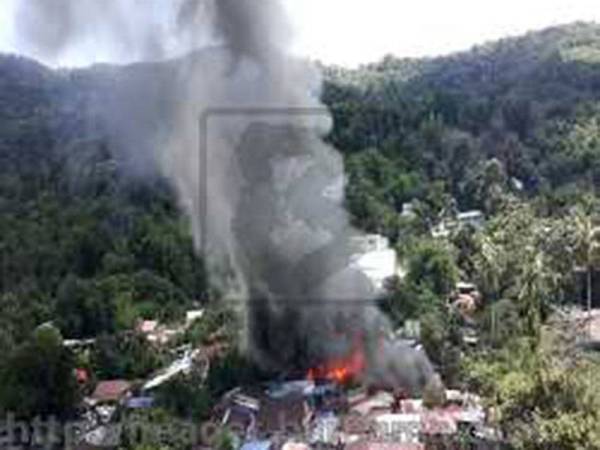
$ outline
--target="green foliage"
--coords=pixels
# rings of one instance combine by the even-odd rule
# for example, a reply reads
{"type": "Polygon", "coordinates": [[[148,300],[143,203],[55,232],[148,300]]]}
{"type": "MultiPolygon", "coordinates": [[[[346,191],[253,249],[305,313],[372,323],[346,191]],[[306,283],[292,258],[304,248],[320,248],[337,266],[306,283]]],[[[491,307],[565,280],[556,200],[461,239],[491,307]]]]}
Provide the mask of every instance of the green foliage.
{"type": "Polygon", "coordinates": [[[232,433],[225,429],[222,429],[216,438],[215,448],[218,450],[235,450],[235,439],[232,433]]]}
{"type": "Polygon", "coordinates": [[[494,409],[496,418],[514,447],[518,449],[569,449],[573,448],[594,449],[600,448],[600,431],[598,414],[600,401],[597,379],[594,374],[598,369],[597,365],[569,352],[565,353],[556,340],[552,340],[545,346],[532,348],[527,341],[511,340],[501,350],[469,360],[466,364],[466,371],[474,385],[481,389],[490,405],[494,409]]]}
{"type": "MultiPolygon", "coordinates": [[[[405,280],[398,280],[383,305],[398,324],[409,318],[421,318],[424,345],[449,380],[454,380],[460,352],[458,322],[445,304],[459,276],[474,281],[482,291],[486,306],[480,325],[483,345],[493,354],[471,367],[481,388],[500,403],[504,421],[525,448],[592,448],[598,440],[588,399],[593,391],[583,383],[584,368],[557,368],[530,354],[540,343],[544,321],[552,306],[569,299],[574,287],[573,266],[595,267],[595,217],[600,210],[594,193],[600,185],[600,72],[597,62],[600,45],[600,27],[592,24],[573,24],[481,46],[455,56],[420,60],[388,58],[356,70],[326,68],[322,99],[332,112],[335,126],[327,139],[344,153],[347,172],[346,201],[355,225],[362,229],[387,235],[399,246],[408,271],[405,280]],[[446,244],[426,238],[431,227],[467,208],[482,209],[490,220],[484,231],[462,230],[446,244]],[[402,204],[413,201],[416,218],[400,217],[402,204]],[[503,353],[503,345],[524,336],[524,344],[503,353]],[[547,386],[562,394],[553,401],[546,392],[547,386]],[[527,414],[520,422],[516,412],[527,414]]],[[[187,221],[181,218],[171,187],[157,173],[132,174],[106,129],[87,126],[86,101],[102,92],[100,85],[129,76],[119,68],[57,73],[28,60],[0,56],[0,204],[0,404],[17,407],[24,416],[36,410],[67,413],[72,399],[67,371],[71,358],[51,336],[31,336],[31,329],[51,319],[68,338],[100,337],[90,362],[101,378],[142,377],[159,366],[161,357],[141,338],[124,334],[140,318],[180,321],[185,310],[207,300],[207,283],[202,262],[195,254],[187,221]],[[23,378],[28,372],[44,374],[44,379],[23,378]]],[[[176,384],[164,403],[171,413],[200,416],[205,400],[241,383],[260,379],[260,374],[235,350],[211,369],[207,393],[176,384]],[[185,394],[199,398],[199,404],[184,405],[185,394]]],[[[206,318],[194,324],[185,337],[195,344],[205,343],[221,329],[232,341],[236,326],[229,313],[209,305],[206,318]]],[[[156,70],[140,66],[151,78],[156,70]]]]}
{"type": "Polygon", "coordinates": [[[33,327],[50,319],[55,320],[67,338],[91,337],[131,326],[133,315],[155,315],[161,318],[181,318],[186,307],[205,299],[206,285],[202,262],[195,255],[188,224],[178,212],[174,193],[165,180],[155,173],[139,176],[123,162],[118,149],[105,130],[88,128],[88,108],[80,104],[89,91],[71,74],[60,74],[23,59],[1,56],[0,61],[0,136],[0,289],[2,316],[10,326],[5,327],[8,341],[23,342],[33,327]]]}
{"type": "Polygon", "coordinates": [[[49,325],[42,325],[35,330],[31,338],[8,354],[6,364],[0,368],[0,408],[5,412],[15,413],[19,417],[30,418],[28,417],[54,415],[58,417],[68,417],[73,411],[78,400],[78,389],[74,374],[74,362],[73,355],[63,347],[62,337],[57,329],[49,325]]]}
{"type": "Polygon", "coordinates": [[[177,417],[197,420],[201,420],[209,418],[214,399],[203,385],[203,380],[193,374],[192,376],[180,377],[167,383],[158,390],[156,398],[158,404],[164,409],[177,417]]]}
{"type": "Polygon", "coordinates": [[[550,305],[559,303],[572,279],[572,270],[575,265],[575,259],[569,249],[570,234],[563,220],[537,217],[529,205],[513,202],[508,205],[501,214],[491,220],[485,232],[478,235],[477,251],[472,255],[474,271],[472,276],[489,304],[501,300],[513,301],[520,321],[513,325],[521,327],[521,331],[533,335],[537,334],[542,321],[548,312],[550,305]]]}
{"type": "Polygon", "coordinates": [[[349,208],[354,213],[354,219],[358,226],[367,231],[388,235],[393,238],[397,238],[400,219],[398,213],[402,207],[403,203],[408,202],[416,195],[417,186],[421,183],[417,173],[408,173],[400,162],[387,157],[376,149],[369,149],[363,152],[350,156],[346,164],[349,180],[346,193],[346,201],[349,208]]]}
{"type": "Polygon", "coordinates": [[[230,390],[236,387],[266,381],[265,373],[260,369],[244,355],[240,353],[239,349],[233,348],[225,356],[212,365],[206,383],[209,389],[210,394],[217,397],[230,390]]]}
{"type": "Polygon", "coordinates": [[[423,200],[432,183],[443,181],[446,191],[463,209],[478,208],[492,214],[502,206],[504,196],[509,192],[528,197],[542,193],[547,185],[557,190],[575,183],[587,191],[599,185],[600,154],[597,150],[598,104],[600,97],[595,87],[600,79],[599,67],[594,58],[600,47],[598,25],[581,23],[551,29],[474,48],[470,51],[450,56],[423,60],[387,58],[378,63],[363,66],[357,70],[325,69],[324,102],[331,108],[336,126],[330,136],[331,142],[347,154],[349,206],[359,225],[371,230],[380,230],[395,239],[395,229],[384,224],[399,211],[400,203],[412,197],[423,200]],[[374,172],[369,168],[373,162],[385,167],[374,172]]]}
{"type": "Polygon", "coordinates": [[[452,386],[456,386],[459,381],[461,356],[462,334],[459,317],[450,309],[443,307],[436,309],[420,317],[421,343],[431,361],[437,366],[447,385],[452,386]]]}
{"type": "Polygon", "coordinates": [[[167,410],[160,408],[153,408],[149,410],[133,410],[126,413],[125,421],[129,424],[141,424],[136,433],[135,427],[130,427],[129,432],[123,434],[123,439],[122,446],[127,449],[136,450],[183,450],[191,448],[199,442],[198,430],[193,422],[175,417],[167,410]]]}
{"type": "Polygon", "coordinates": [[[226,339],[233,343],[239,332],[239,321],[237,316],[234,311],[220,305],[211,304],[205,311],[204,315],[193,323],[185,332],[184,341],[196,346],[204,344],[210,344],[215,337],[222,339],[226,339]]]}
{"type": "Polygon", "coordinates": [[[96,289],[93,282],[70,275],[65,278],[58,287],[56,305],[56,311],[61,329],[67,330],[72,337],[87,337],[94,336],[102,332],[114,331],[115,325],[114,310],[111,306],[111,298],[102,295],[100,291],[96,289]]]}
{"type": "Polygon", "coordinates": [[[408,258],[408,272],[406,278],[406,283],[425,289],[442,299],[447,298],[449,294],[453,291],[458,280],[458,271],[452,254],[449,248],[442,242],[430,240],[422,240],[416,244],[411,254],[408,258]]]}
{"type": "Polygon", "coordinates": [[[382,302],[382,309],[388,313],[396,326],[400,326],[407,320],[420,320],[420,340],[428,356],[437,367],[447,383],[451,385],[457,384],[460,371],[459,365],[461,356],[462,335],[460,318],[449,306],[448,302],[458,280],[458,269],[455,263],[451,246],[447,243],[438,240],[422,238],[408,244],[402,252],[406,262],[407,272],[404,278],[395,280],[388,288],[389,294],[382,302]]]}
{"type": "Polygon", "coordinates": [[[520,319],[518,307],[512,300],[504,299],[496,302],[490,305],[484,310],[481,322],[481,336],[486,345],[493,347],[499,347],[504,345],[505,343],[518,335],[520,331],[518,326],[520,319]]]}
{"type": "Polygon", "coordinates": [[[102,335],[97,338],[91,357],[92,366],[98,378],[103,380],[116,379],[139,379],[147,376],[152,372],[158,369],[165,362],[164,357],[153,348],[144,337],[132,334],[119,336],[107,335],[102,335]]]}

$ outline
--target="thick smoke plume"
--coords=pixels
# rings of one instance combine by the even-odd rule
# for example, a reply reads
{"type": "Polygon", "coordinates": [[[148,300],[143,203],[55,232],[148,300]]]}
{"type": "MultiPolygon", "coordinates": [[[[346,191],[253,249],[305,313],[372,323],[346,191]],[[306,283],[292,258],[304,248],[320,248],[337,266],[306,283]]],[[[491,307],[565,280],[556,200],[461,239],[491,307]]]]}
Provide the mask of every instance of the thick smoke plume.
{"type": "Polygon", "coordinates": [[[343,162],[339,154],[322,140],[332,123],[319,101],[320,75],[313,65],[290,56],[287,50],[291,34],[282,5],[277,0],[188,0],[179,2],[103,0],[62,0],[62,9],[44,0],[26,0],[17,16],[19,28],[31,47],[55,57],[72,52],[95,32],[104,47],[121,54],[125,46],[135,60],[158,60],[195,50],[192,54],[156,66],[129,67],[127,88],[112,86],[97,110],[113,131],[113,137],[134,164],[150,156],[177,188],[181,204],[191,219],[198,250],[204,250],[214,281],[245,302],[245,343],[250,356],[267,368],[284,372],[301,371],[350,356],[355,351],[365,352],[368,383],[418,390],[432,377],[432,368],[423,354],[394,343],[388,322],[375,305],[372,285],[362,273],[349,267],[360,233],[352,228],[343,205],[343,162]],[[142,74],[154,68],[163,75],[155,79],[142,74]],[[205,47],[209,30],[213,47],[205,47]],[[151,146],[151,154],[141,150],[151,146]]]}

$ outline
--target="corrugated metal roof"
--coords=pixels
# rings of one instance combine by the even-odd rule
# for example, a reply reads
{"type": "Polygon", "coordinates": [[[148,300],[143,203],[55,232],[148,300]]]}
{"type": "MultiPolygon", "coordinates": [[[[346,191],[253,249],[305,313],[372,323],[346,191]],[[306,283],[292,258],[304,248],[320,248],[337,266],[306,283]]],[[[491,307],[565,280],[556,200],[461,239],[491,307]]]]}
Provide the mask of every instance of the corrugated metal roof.
{"type": "Polygon", "coordinates": [[[124,380],[112,380],[108,381],[103,381],[99,382],[94,391],[92,398],[98,401],[117,401],[121,399],[131,388],[132,384],[128,381],[124,380]]]}
{"type": "Polygon", "coordinates": [[[247,442],[243,444],[240,450],[268,450],[270,449],[272,444],[271,441],[265,440],[263,441],[253,441],[247,442]]]}

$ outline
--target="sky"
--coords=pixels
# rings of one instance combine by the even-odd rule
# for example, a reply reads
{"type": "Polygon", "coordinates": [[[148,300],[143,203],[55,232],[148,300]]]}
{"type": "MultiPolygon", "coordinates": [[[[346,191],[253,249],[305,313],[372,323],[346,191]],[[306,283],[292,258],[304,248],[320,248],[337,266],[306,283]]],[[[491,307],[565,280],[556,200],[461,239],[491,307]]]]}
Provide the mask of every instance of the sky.
{"type": "MultiPolygon", "coordinates": [[[[299,55],[321,60],[326,63],[353,67],[380,59],[387,54],[399,56],[434,56],[467,49],[475,45],[507,36],[518,35],[528,31],[579,20],[600,22],[600,0],[365,0],[283,0],[288,10],[296,33],[293,50],[299,55]]],[[[16,2],[29,0],[0,0],[0,51],[19,53],[25,53],[13,28],[13,16],[16,2]]],[[[79,54],[70,60],[62,61],[63,65],[84,65],[107,57],[101,55],[94,57],[79,54]]]]}
{"type": "Polygon", "coordinates": [[[600,1],[594,0],[386,0],[286,0],[298,33],[296,51],[322,59],[326,62],[352,66],[376,60],[387,54],[402,56],[433,56],[467,49],[477,44],[550,26],[579,20],[600,22],[600,1]]]}

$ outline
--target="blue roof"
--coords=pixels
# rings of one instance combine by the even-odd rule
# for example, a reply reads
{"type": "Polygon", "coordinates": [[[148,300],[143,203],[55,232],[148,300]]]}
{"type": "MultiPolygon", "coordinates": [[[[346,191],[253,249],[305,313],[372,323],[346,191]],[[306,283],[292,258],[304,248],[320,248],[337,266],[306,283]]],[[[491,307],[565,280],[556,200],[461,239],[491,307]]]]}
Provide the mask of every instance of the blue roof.
{"type": "Polygon", "coordinates": [[[135,397],[127,400],[125,405],[129,408],[134,409],[142,409],[151,408],[154,403],[154,397],[135,397]]]}
{"type": "Polygon", "coordinates": [[[266,440],[264,441],[250,441],[243,444],[240,450],[269,450],[271,446],[271,441],[266,440]]]}

